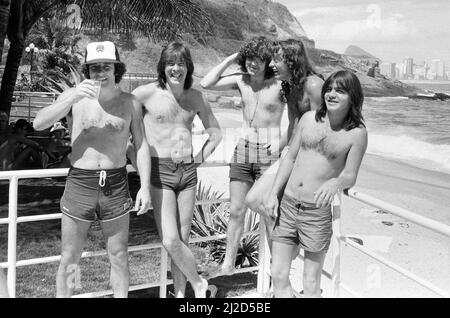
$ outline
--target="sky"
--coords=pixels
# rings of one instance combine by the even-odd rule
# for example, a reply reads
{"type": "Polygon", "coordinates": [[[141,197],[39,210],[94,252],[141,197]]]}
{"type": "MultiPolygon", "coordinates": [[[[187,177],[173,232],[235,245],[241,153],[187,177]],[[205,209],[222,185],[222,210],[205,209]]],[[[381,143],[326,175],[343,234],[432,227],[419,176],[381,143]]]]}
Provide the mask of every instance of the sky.
{"type": "Polygon", "coordinates": [[[309,38],[314,39],[317,47],[323,49],[328,49],[342,54],[349,45],[356,45],[384,61],[393,62],[400,62],[407,57],[413,57],[415,62],[428,61],[432,59],[442,59],[445,63],[448,70],[450,66],[450,0],[384,0],[380,1],[364,0],[274,0],[286,6],[293,15],[297,18],[309,38]]]}

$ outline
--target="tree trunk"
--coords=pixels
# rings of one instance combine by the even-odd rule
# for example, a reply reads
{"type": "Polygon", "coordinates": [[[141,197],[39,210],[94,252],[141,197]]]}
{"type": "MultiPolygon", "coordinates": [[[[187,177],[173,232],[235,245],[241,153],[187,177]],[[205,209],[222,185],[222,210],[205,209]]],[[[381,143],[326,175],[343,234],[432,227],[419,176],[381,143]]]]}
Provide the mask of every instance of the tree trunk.
{"type": "Polygon", "coordinates": [[[16,42],[11,42],[4,71],[1,85],[0,96],[0,111],[5,111],[9,116],[16,81],[19,68],[22,56],[25,46],[25,41],[14,41],[16,42]]]}
{"type": "Polygon", "coordinates": [[[6,37],[8,21],[9,20],[10,4],[11,0],[0,0],[0,61],[1,63],[4,44],[4,42],[6,37]]]}
{"type": "Polygon", "coordinates": [[[8,38],[11,43],[10,46],[2,80],[0,92],[0,110],[10,114],[12,99],[19,68],[25,45],[26,36],[33,25],[45,11],[51,7],[42,7],[34,12],[30,12],[27,1],[23,0],[15,0],[11,3],[10,12],[7,29],[8,38]]]}

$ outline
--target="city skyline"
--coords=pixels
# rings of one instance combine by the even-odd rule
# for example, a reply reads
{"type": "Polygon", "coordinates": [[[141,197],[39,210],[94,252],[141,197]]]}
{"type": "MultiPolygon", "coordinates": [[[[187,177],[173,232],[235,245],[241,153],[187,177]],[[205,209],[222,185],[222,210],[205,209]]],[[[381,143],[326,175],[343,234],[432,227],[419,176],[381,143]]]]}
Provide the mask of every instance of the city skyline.
{"type": "Polygon", "coordinates": [[[441,59],[435,59],[428,62],[417,62],[411,57],[407,57],[400,63],[384,61],[379,66],[379,70],[381,74],[393,79],[410,80],[444,81],[448,81],[450,77],[450,71],[441,59]]]}
{"type": "Polygon", "coordinates": [[[321,0],[310,2],[302,0],[274,0],[286,6],[289,10],[298,20],[309,38],[314,40],[318,48],[331,50],[342,54],[349,45],[355,45],[370,53],[381,60],[398,63],[408,57],[412,57],[416,61],[430,61],[434,59],[442,59],[446,66],[450,66],[450,41],[445,39],[450,39],[450,25],[448,18],[448,12],[450,12],[450,2],[446,0],[434,0],[430,1],[410,0],[391,1],[385,0],[375,2],[368,0],[321,0]]]}

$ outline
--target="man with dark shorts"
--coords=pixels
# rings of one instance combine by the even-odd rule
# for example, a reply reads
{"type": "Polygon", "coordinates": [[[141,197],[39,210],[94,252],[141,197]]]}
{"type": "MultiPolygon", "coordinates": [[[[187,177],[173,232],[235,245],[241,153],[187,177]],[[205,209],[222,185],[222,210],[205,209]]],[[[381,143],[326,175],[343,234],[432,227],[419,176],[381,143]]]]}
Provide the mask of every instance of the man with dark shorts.
{"type": "Polygon", "coordinates": [[[280,96],[281,82],[274,78],[273,70],[269,66],[272,57],[271,52],[271,44],[265,37],[259,37],[251,40],[242,47],[239,52],[228,57],[209,72],[200,83],[204,89],[219,90],[235,90],[239,92],[242,98],[243,124],[237,145],[235,149],[230,167],[230,216],[227,231],[227,241],[225,257],[222,265],[218,268],[211,270],[207,277],[213,277],[223,275],[232,275],[235,271],[235,265],[239,244],[243,233],[246,210],[245,197],[254,183],[279,157],[279,150],[284,148],[287,142],[287,134],[282,134],[280,126],[283,113],[286,105],[280,96]],[[237,63],[241,67],[241,72],[227,75],[222,75],[233,63],[237,63]]]}
{"type": "Polygon", "coordinates": [[[289,279],[289,275],[293,252],[300,246],[305,251],[304,260],[303,287],[305,297],[321,297],[320,283],[322,270],[332,233],[332,222],[331,205],[336,194],[355,185],[360,165],[367,147],[367,132],[361,112],[364,98],[360,82],[355,74],[350,71],[339,71],[331,75],[322,86],[322,105],[318,110],[305,113],[299,121],[286,156],[282,159],[271,191],[264,199],[265,212],[274,219],[278,217],[272,235],[272,260],[271,271],[275,297],[294,297],[289,279]],[[284,194],[278,210],[278,194],[285,185],[284,194]]]}
{"type": "Polygon", "coordinates": [[[53,104],[41,110],[34,119],[34,128],[39,131],[49,127],[62,118],[67,116],[72,145],[71,164],[64,193],[60,203],[62,214],[62,254],[57,276],[57,297],[71,297],[77,281],[76,277],[79,273],[78,265],[91,223],[96,219],[100,220],[103,232],[107,240],[106,247],[111,264],[110,281],[115,297],[127,297],[129,283],[128,252],[129,212],[138,209],[138,215],[147,212],[150,205],[149,183],[150,177],[150,158],[148,145],[145,138],[140,105],[131,94],[125,93],[117,86],[126,70],[125,65],[120,61],[118,52],[112,41],[92,42],[87,45],[83,73],[87,79],[78,85],[63,92],[53,104]],[[127,143],[130,133],[137,151],[136,159],[141,179],[141,187],[136,196],[136,202],[133,208],[128,188],[126,164],[126,155],[127,143]]]}
{"type": "Polygon", "coordinates": [[[180,298],[185,296],[185,290],[187,279],[190,283],[196,298],[205,298],[208,288],[208,282],[198,274],[195,258],[189,247],[189,237],[194,209],[197,179],[197,168],[214,150],[222,138],[218,123],[206,99],[199,90],[192,88],[194,65],[188,47],[181,42],[171,42],[162,51],[158,66],[158,81],[137,88],[132,92],[143,105],[145,133],[150,146],[152,160],[151,183],[151,194],[157,226],[163,245],[171,257],[171,271],[174,283],[175,297],[180,298]],[[193,154],[192,139],[192,124],[195,116],[199,117],[208,135],[208,139],[197,154],[193,154]]]}

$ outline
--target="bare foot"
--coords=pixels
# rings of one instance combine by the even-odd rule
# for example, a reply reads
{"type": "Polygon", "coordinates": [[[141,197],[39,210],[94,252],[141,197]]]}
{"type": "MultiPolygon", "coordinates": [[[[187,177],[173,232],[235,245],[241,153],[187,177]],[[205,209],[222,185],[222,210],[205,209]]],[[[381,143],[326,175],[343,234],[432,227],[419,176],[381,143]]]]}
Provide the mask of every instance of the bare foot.
{"type": "Polygon", "coordinates": [[[208,270],[201,275],[206,279],[210,279],[221,276],[229,276],[234,274],[235,273],[235,269],[234,267],[230,268],[221,266],[219,266],[208,270]]]}

